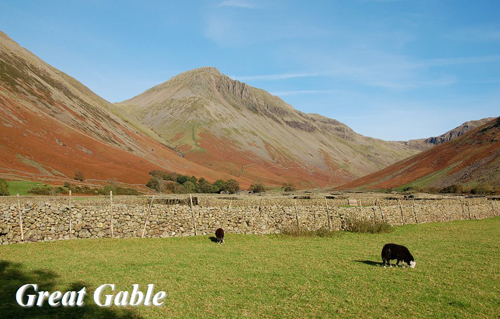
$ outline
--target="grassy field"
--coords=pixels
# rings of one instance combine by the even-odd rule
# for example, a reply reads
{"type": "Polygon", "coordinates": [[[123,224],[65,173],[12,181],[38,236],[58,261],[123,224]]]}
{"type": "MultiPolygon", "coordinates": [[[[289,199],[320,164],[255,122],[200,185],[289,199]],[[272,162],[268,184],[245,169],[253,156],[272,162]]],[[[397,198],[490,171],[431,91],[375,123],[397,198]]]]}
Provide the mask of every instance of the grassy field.
{"type": "Polygon", "coordinates": [[[207,236],[161,239],[108,239],[77,240],[0,246],[0,312],[4,318],[212,318],[323,318],[336,317],[359,318],[497,318],[500,312],[500,217],[491,219],[402,226],[387,234],[364,234],[340,233],[332,238],[240,235],[228,234],[224,245],[217,245],[207,236]],[[139,284],[145,292],[147,284],[155,284],[155,291],[164,290],[168,294],[164,307],[154,307],[100,308],[93,303],[93,292],[99,285],[114,282],[119,290],[132,291],[132,284],[139,284]],[[78,290],[86,286],[88,293],[82,308],[48,308],[25,309],[18,306],[14,299],[17,289],[25,283],[38,283],[43,290],[78,290]],[[380,248],[387,242],[403,243],[411,250],[417,263],[416,268],[381,268],[380,248]]]}
{"type": "Polygon", "coordinates": [[[18,194],[22,196],[25,195],[32,195],[28,193],[29,190],[35,187],[42,187],[46,185],[46,184],[36,182],[22,181],[8,181],[8,189],[11,196],[14,196],[18,194]]]}

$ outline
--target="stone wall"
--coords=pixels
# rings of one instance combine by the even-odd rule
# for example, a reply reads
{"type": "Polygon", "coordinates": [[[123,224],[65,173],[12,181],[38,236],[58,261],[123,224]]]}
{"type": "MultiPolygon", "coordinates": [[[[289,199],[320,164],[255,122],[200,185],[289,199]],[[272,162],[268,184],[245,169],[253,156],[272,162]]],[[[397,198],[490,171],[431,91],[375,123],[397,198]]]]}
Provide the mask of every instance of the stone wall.
{"type": "Polygon", "coordinates": [[[484,198],[426,198],[418,199],[390,198],[378,196],[359,198],[335,197],[314,196],[309,199],[294,199],[290,197],[228,196],[205,196],[195,198],[193,206],[187,205],[189,197],[185,197],[178,201],[155,199],[140,197],[99,197],[79,201],[66,198],[27,197],[23,198],[10,197],[0,199],[0,243],[4,244],[78,238],[172,237],[177,236],[212,235],[217,227],[222,227],[229,233],[266,234],[279,233],[285,229],[297,227],[310,230],[329,227],[334,230],[341,230],[342,220],[349,217],[362,217],[386,221],[393,225],[467,219],[481,219],[500,215],[498,202],[484,198]],[[358,206],[348,206],[354,203],[358,206]]]}

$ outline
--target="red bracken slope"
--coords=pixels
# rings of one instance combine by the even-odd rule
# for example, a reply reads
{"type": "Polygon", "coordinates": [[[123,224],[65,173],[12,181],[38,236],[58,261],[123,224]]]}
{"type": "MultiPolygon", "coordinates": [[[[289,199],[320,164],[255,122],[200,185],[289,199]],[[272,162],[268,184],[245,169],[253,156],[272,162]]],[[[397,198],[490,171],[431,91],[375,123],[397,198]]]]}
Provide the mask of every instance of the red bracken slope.
{"type": "Polygon", "coordinates": [[[377,172],[340,186],[338,189],[388,189],[414,185],[418,187],[445,187],[455,184],[464,184],[487,183],[496,187],[500,186],[500,116],[491,121],[455,139],[432,148],[377,172]]]}
{"type": "Polygon", "coordinates": [[[0,177],[10,179],[28,179],[60,184],[65,181],[72,181],[76,170],[83,172],[87,182],[99,184],[112,180],[129,184],[144,185],[149,178],[148,172],[154,169],[170,170],[185,174],[203,176],[211,181],[220,178],[232,178],[229,175],[217,172],[184,159],[175,151],[158,141],[153,133],[146,128],[131,125],[126,117],[121,117],[114,105],[99,97],[73,78],[47,64],[0,32],[0,177]]]}

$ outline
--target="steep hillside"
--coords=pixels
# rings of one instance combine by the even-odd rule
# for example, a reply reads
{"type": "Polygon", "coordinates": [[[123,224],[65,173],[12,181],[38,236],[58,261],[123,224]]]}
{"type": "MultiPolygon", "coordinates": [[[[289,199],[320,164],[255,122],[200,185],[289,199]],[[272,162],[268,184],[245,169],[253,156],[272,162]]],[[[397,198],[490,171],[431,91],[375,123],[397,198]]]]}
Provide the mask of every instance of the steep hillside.
{"type": "Polygon", "coordinates": [[[293,182],[304,187],[338,185],[375,171],[418,152],[404,143],[388,142],[359,135],[340,122],[318,115],[299,112],[279,98],[261,90],[231,79],[214,68],[206,67],[185,72],[131,99],[117,105],[172,145],[186,158],[206,167],[248,180],[280,185],[284,182],[293,182]]]}
{"type": "Polygon", "coordinates": [[[341,186],[339,189],[387,189],[413,186],[418,188],[429,187],[443,188],[454,184],[471,185],[485,183],[500,188],[500,117],[499,117],[455,139],[432,148],[415,156],[399,162],[380,171],[341,186]]]}
{"type": "Polygon", "coordinates": [[[435,137],[430,137],[425,139],[421,139],[411,140],[406,142],[409,146],[420,149],[425,150],[431,147],[445,143],[459,137],[468,132],[493,120],[495,118],[491,117],[478,120],[468,121],[457,127],[439,136],[435,137]]]}
{"type": "Polygon", "coordinates": [[[16,43],[5,34],[0,31],[0,154],[0,173],[2,178],[39,180],[58,183],[72,180],[76,171],[81,171],[89,182],[101,183],[111,179],[124,183],[144,185],[149,178],[148,172],[153,169],[165,169],[202,176],[213,179],[227,176],[190,162],[180,157],[177,152],[160,143],[161,139],[148,129],[140,126],[135,127],[128,123],[126,116],[119,117],[120,111],[112,104],[99,97],[75,79],[52,67],[16,43]]]}

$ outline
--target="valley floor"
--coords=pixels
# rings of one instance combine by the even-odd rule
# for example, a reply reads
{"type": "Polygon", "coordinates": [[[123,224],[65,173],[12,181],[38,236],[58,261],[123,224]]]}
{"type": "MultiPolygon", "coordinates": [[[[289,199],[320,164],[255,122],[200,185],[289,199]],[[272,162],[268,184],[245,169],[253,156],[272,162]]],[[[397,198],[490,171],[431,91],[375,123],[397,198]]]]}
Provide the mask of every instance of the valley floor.
{"type": "Polygon", "coordinates": [[[244,235],[228,234],[224,245],[216,245],[209,236],[177,238],[86,239],[0,246],[1,262],[0,313],[7,318],[80,318],[245,318],[324,318],[333,317],[366,318],[396,317],[433,318],[495,318],[500,306],[498,279],[500,268],[498,264],[500,217],[486,219],[399,226],[390,234],[358,234],[342,232],[330,238],[244,235]],[[155,284],[155,291],[164,290],[168,294],[164,307],[120,307],[100,308],[93,303],[93,292],[98,286],[108,283],[116,284],[117,290],[132,291],[132,284],[138,284],[145,291],[147,284],[155,284]],[[37,283],[41,290],[60,291],[88,289],[84,307],[47,307],[21,308],[14,299],[18,288],[27,283],[37,283]],[[416,269],[381,267],[380,250],[388,242],[403,244],[410,249],[417,263],[416,269]]]}

